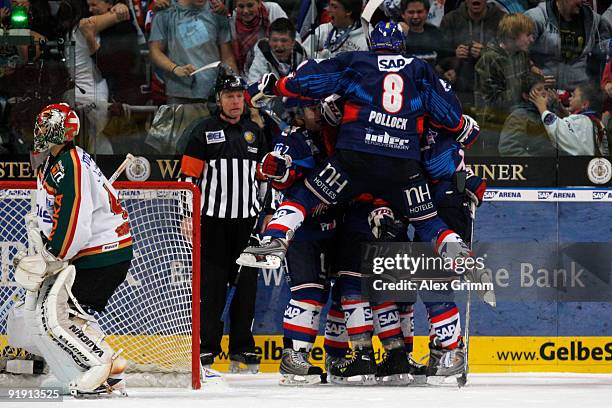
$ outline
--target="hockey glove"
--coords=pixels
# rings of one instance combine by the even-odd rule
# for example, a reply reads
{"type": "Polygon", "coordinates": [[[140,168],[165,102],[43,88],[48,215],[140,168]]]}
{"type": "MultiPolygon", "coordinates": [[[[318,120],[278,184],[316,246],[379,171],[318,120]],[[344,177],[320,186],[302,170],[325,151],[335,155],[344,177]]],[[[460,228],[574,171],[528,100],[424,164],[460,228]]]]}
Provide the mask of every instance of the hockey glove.
{"type": "Polygon", "coordinates": [[[465,184],[465,192],[469,199],[478,207],[482,204],[485,191],[487,186],[486,181],[479,177],[475,175],[470,170],[468,173],[465,184]]]}
{"type": "Polygon", "coordinates": [[[276,85],[278,78],[275,74],[271,73],[266,73],[258,83],[253,84],[248,87],[247,91],[250,97],[248,102],[252,106],[257,108],[261,106],[266,104],[270,99],[276,97],[275,91],[276,85]]]}
{"type": "Polygon", "coordinates": [[[368,217],[368,221],[373,234],[376,239],[382,241],[391,241],[395,239],[400,232],[403,224],[395,222],[395,220],[393,211],[388,207],[378,207],[371,211],[368,217]]]}
{"type": "Polygon", "coordinates": [[[321,113],[325,121],[331,126],[337,126],[341,123],[342,117],[342,112],[337,102],[341,97],[336,94],[332,94],[324,99],[321,103],[321,113]]]}
{"type": "Polygon", "coordinates": [[[469,148],[476,140],[480,134],[480,130],[477,122],[473,118],[468,115],[463,114],[463,125],[456,137],[456,141],[460,143],[462,147],[469,148]]]}
{"type": "Polygon", "coordinates": [[[291,157],[288,155],[284,155],[277,151],[273,151],[268,153],[263,157],[262,162],[261,171],[268,179],[282,183],[286,181],[289,176],[289,171],[292,161],[291,157]]]}

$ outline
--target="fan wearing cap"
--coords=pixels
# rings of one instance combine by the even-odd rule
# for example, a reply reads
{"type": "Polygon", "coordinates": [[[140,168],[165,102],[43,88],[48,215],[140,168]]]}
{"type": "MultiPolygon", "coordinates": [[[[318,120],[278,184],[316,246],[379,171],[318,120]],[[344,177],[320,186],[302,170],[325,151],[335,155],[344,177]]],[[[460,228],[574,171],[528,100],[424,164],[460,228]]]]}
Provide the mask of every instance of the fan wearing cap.
{"type": "MultiPolygon", "coordinates": [[[[245,112],[244,83],[238,76],[222,74],[217,79],[215,91],[218,110],[216,115],[196,121],[183,134],[188,141],[181,163],[182,179],[192,182],[202,190],[202,227],[201,331],[201,360],[203,366],[209,366],[220,352],[224,325],[221,318],[226,299],[227,286],[234,283],[239,269],[234,260],[248,241],[261,208],[260,197],[260,180],[264,178],[259,171],[259,162],[269,149],[261,129],[245,112]]],[[[230,358],[235,364],[246,363],[253,370],[257,369],[259,358],[254,352],[254,341],[251,330],[253,320],[257,282],[256,269],[242,268],[229,313],[230,319],[229,350],[230,358]]],[[[187,218],[184,226],[192,223],[187,218]]]]}
{"type": "Polygon", "coordinates": [[[13,316],[22,316],[24,323],[15,325],[18,333],[9,331],[9,341],[27,332],[30,343],[27,350],[43,356],[49,365],[51,372],[65,389],[75,395],[105,393],[115,387],[119,388],[126,361],[104,340],[104,336],[93,313],[103,313],[108,301],[116,289],[125,279],[132,257],[132,239],[128,222],[128,215],[117,198],[116,192],[88,153],[73,143],[80,126],[78,116],[66,103],[48,105],[37,116],[34,131],[34,153],[49,153],[37,170],[36,212],[26,216],[29,246],[37,253],[32,255],[18,254],[15,258],[17,283],[28,291],[25,310],[13,316]]]}

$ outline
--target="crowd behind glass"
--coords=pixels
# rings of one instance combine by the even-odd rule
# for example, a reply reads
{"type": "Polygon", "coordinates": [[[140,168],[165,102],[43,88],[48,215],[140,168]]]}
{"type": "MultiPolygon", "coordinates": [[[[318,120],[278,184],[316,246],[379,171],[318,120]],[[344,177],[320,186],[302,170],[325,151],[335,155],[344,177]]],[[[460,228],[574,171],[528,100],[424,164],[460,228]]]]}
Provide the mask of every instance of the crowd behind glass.
{"type": "MultiPolygon", "coordinates": [[[[250,84],[271,71],[283,77],[308,58],[331,58],[339,52],[368,49],[360,17],[365,3],[361,0],[283,0],[278,3],[253,0],[99,0],[0,0],[0,17],[4,31],[0,41],[0,154],[27,153],[32,140],[33,119],[42,106],[61,100],[74,104],[83,122],[79,143],[95,154],[181,154],[183,130],[195,119],[214,114],[215,102],[212,92],[218,68],[193,71],[220,60],[223,68],[238,73],[250,84]],[[30,41],[19,41],[7,34],[21,12],[27,15],[30,41]]],[[[607,156],[611,130],[612,67],[610,37],[612,29],[612,8],[610,1],[554,0],[500,0],[488,3],[484,0],[385,0],[380,11],[400,23],[405,34],[406,52],[429,62],[456,91],[465,112],[478,120],[483,134],[468,154],[476,156],[607,156]]],[[[249,112],[254,120],[271,132],[277,130],[268,115],[253,109],[249,112]]],[[[291,102],[279,101],[269,108],[286,119],[291,102]]]]}

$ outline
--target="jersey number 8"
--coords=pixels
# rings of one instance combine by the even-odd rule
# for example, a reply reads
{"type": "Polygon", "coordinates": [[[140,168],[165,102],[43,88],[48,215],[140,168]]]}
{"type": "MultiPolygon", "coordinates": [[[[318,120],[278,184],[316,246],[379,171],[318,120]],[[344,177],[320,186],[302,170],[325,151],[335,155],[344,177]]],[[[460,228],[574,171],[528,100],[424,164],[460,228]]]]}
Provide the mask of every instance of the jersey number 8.
{"type": "Polygon", "coordinates": [[[402,109],[403,103],[403,96],[404,82],[402,76],[396,73],[390,73],[385,76],[383,83],[382,104],[384,111],[393,114],[398,112],[402,109]]]}

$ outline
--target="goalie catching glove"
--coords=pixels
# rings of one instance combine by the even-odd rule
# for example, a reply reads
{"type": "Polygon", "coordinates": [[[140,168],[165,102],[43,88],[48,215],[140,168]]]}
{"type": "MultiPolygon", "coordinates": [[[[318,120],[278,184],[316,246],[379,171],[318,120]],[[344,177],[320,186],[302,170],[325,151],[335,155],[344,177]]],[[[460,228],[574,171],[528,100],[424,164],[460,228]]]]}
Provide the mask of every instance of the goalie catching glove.
{"type": "Polygon", "coordinates": [[[19,252],[12,261],[15,267],[15,280],[20,286],[29,291],[38,291],[42,283],[47,276],[56,274],[64,269],[68,266],[68,262],[62,260],[57,258],[42,246],[41,246],[38,253],[32,255],[28,255],[24,252],[19,252]]]}
{"type": "Polygon", "coordinates": [[[289,172],[292,162],[290,155],[284,155],[277,151],[272,151],[265,155],[262,160],[261,172],[269,179],[277,182],[284,183],[289,178],[289,172]]]}

